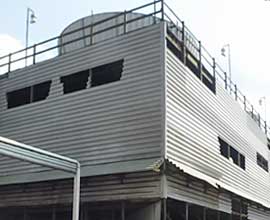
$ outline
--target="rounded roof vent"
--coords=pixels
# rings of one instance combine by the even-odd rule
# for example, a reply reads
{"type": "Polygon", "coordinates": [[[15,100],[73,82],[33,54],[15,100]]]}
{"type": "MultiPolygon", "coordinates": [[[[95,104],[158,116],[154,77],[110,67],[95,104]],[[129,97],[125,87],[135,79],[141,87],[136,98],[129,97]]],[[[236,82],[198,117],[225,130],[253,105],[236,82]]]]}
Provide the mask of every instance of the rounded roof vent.
{"type": "Polygon", "coordinates": [[[85,17],[78,20],[74,22],[64,29],[61,35],[59,42],[60,46],[59,53],[62,54],[100,42],[123,34],[140,28],[154,24],[156,18],[151,16],[146,17],[142,14],[138,13],[128,13],[114,12],[105,13],[97,14],[85,17]]]}

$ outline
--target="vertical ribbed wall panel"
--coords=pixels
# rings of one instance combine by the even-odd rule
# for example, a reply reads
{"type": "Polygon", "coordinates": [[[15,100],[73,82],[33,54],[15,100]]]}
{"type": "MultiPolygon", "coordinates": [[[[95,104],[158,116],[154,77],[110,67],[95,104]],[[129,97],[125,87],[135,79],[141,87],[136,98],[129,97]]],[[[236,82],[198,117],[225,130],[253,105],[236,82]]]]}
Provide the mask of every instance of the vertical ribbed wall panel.
{"type": "MultiPolygon", "coordinates": [[[[0,90],[1,100],[5,100],[0,106],[0,134],[5,137],[80,160],[82,166],[132,160],[141,160],[147,158],[161,158],[161,135],[162,131],[161,120],[161,95],[162,73],[161,69],[162,41],[161,35],[162,25],[157,24],[86,47],[38,64],[12,72],[7,79],[1,79],[1,86],[0,90]],[[119,81],[63,95],[63,89],[59,77],[115,61],[124,59],[122,77],[119,81]],[[7,109],[6,98],[6,92],[29,86],[47,80],[52,80],[51,88],[49,96],[46,100],[14,108],[7,109]]],[[[8,164],[14,168],[12,175],[16,173],[16,167],[19,174],[21,169],[31,171],[31,166],[24,166],[24,163],[14,163],[8,164]]],[[[8,169],[2,168],[2,164],[8,165],[6,161],[0,161],[0,175],[10,175],[8,169]]]]}
{"type": "Polygon", "coordinates": [[[270,178],[268,173],[258,166],[256,160],[256,152],[258,152],[268,159],[268,149],[266,143],[266,137],[255,122],[250,117],[247,113],[243,111],[237,102],[218,83],[216,94],[212,93],[191,71],[167,49],[166,66],[167,89],[166,92],[167,103],[166,101],[167,136],[166,157],[174,163],[182,164],[194,169],[202,173],[210,176],[233,188],[237,191],[245,193],[259,201],[263,204],[270,204],[269,185],[270,178]],[[246,157],[246,170],[244,170],[220,154],[220,148],[218,140],[218,135],[224,139],[246,157]]]}

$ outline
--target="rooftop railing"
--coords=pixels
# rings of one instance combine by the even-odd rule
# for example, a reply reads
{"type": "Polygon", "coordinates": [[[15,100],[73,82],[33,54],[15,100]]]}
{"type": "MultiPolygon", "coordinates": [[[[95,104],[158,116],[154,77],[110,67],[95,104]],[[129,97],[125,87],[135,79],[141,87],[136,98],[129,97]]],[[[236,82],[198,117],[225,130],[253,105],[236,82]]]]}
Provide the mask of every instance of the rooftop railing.
{"type": "Polygon", "coordinates": [[[214,78],[214,82],[219,82],[233,99],[234,99],[239,103],[243,110],[247,112],[262,130],[268,135],[270,130],[266,122],[254,108],[254,106],[248,101],[246,97],[232,81],[224,70],[217,64],[215,60],[202,44],[188,28],[185,24],[164,0],[156,0],[149,3],[131,10],[125,11],[93,23],[62,34],[44,41],[7,55],[0,57],[0,74],[6,74],[7,78],[9,72],[53,58],[57,56],[63,55],[61,52],[64,47],[88,38],[89,39],[89,44],[83,46],[89,46],[95,43],[92,39],[100,34],[117,28],[121,30],[117,35],[122,35],[134,31],[134,28],[129,28],[132,24],[141,22],[148,18],[148,22],[136,27],[136,29],[155,24],[161,21],[166,21],[168,27],[179,40],[182,44],[183,57],[183,61],[187,66],[186,59],[188,55],[192,57],[192,59],[196,60],[199,74],[206,73],[206,78],[209,74],[214,78]],[[94,28],[104,23],[109,21],[120,18],[121,22],[102,29],[94,28]],[[82,36],[72,37],[71,39],[63,41],[63,38],[70,36],[81,31],[90,30],[89,33],[82,36]],[[137,13],[141,15],[134,18],[128,17],[133,13],[137,13]]]}

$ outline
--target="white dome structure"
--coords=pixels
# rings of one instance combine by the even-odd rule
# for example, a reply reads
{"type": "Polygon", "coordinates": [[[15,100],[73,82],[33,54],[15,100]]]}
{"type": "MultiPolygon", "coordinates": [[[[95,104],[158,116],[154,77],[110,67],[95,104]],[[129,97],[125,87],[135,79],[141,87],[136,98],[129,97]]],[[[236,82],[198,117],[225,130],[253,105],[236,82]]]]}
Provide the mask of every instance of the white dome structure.
{"type": "Polygon", "coordinates": [[[143,18],[144,14],[134,13],[112,12],[102,13],[88,16],[80,19],[74,22],[64,29],[65,30],[61,33],[61,37],[59,43],[63,45],[59,50],[59,53],[62,54],[93,44],[112,38],[131,31],[140,28],[153,24],[157,18],[152,16],[150,16],[143,18]]]}

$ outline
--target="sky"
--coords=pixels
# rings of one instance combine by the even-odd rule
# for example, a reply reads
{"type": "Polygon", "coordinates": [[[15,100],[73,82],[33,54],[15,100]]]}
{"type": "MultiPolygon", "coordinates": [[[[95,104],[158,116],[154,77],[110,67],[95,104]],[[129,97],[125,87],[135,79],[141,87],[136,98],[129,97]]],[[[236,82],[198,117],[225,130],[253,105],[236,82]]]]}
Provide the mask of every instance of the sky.
{"type": "MultiPolygon", "coordinates": [[[[270,126],[270,90],[268,86],[270,82],[269,64],[270,40],[270,0],[166,0],[167,4],[169,4],[188,27],[223,68],[226,71],[228,71],[228,61],[226,57],[222,57],[220,51],[222,46],[229,43],[231,49],[232,79],[253,104],[260,113],[264,116],[264,105],[258,106],[258,100],[262,97],[266,97],[267,113],[266,117],[270,126]]],[[[150,0],[97,0],[11,0],[7,1],[1,0],[0,17],[0,56],[24,47],[25,43],[26,17],[26,13],[27,7],[32,8],[38,18],[37,23],[30,26],[29,45],[42,41],[60,34],[65,27],[77,19],[90,15],[92,11],[96,13],[112,11],[121,11],[131,9],[152,1],[150,0]]]]}

